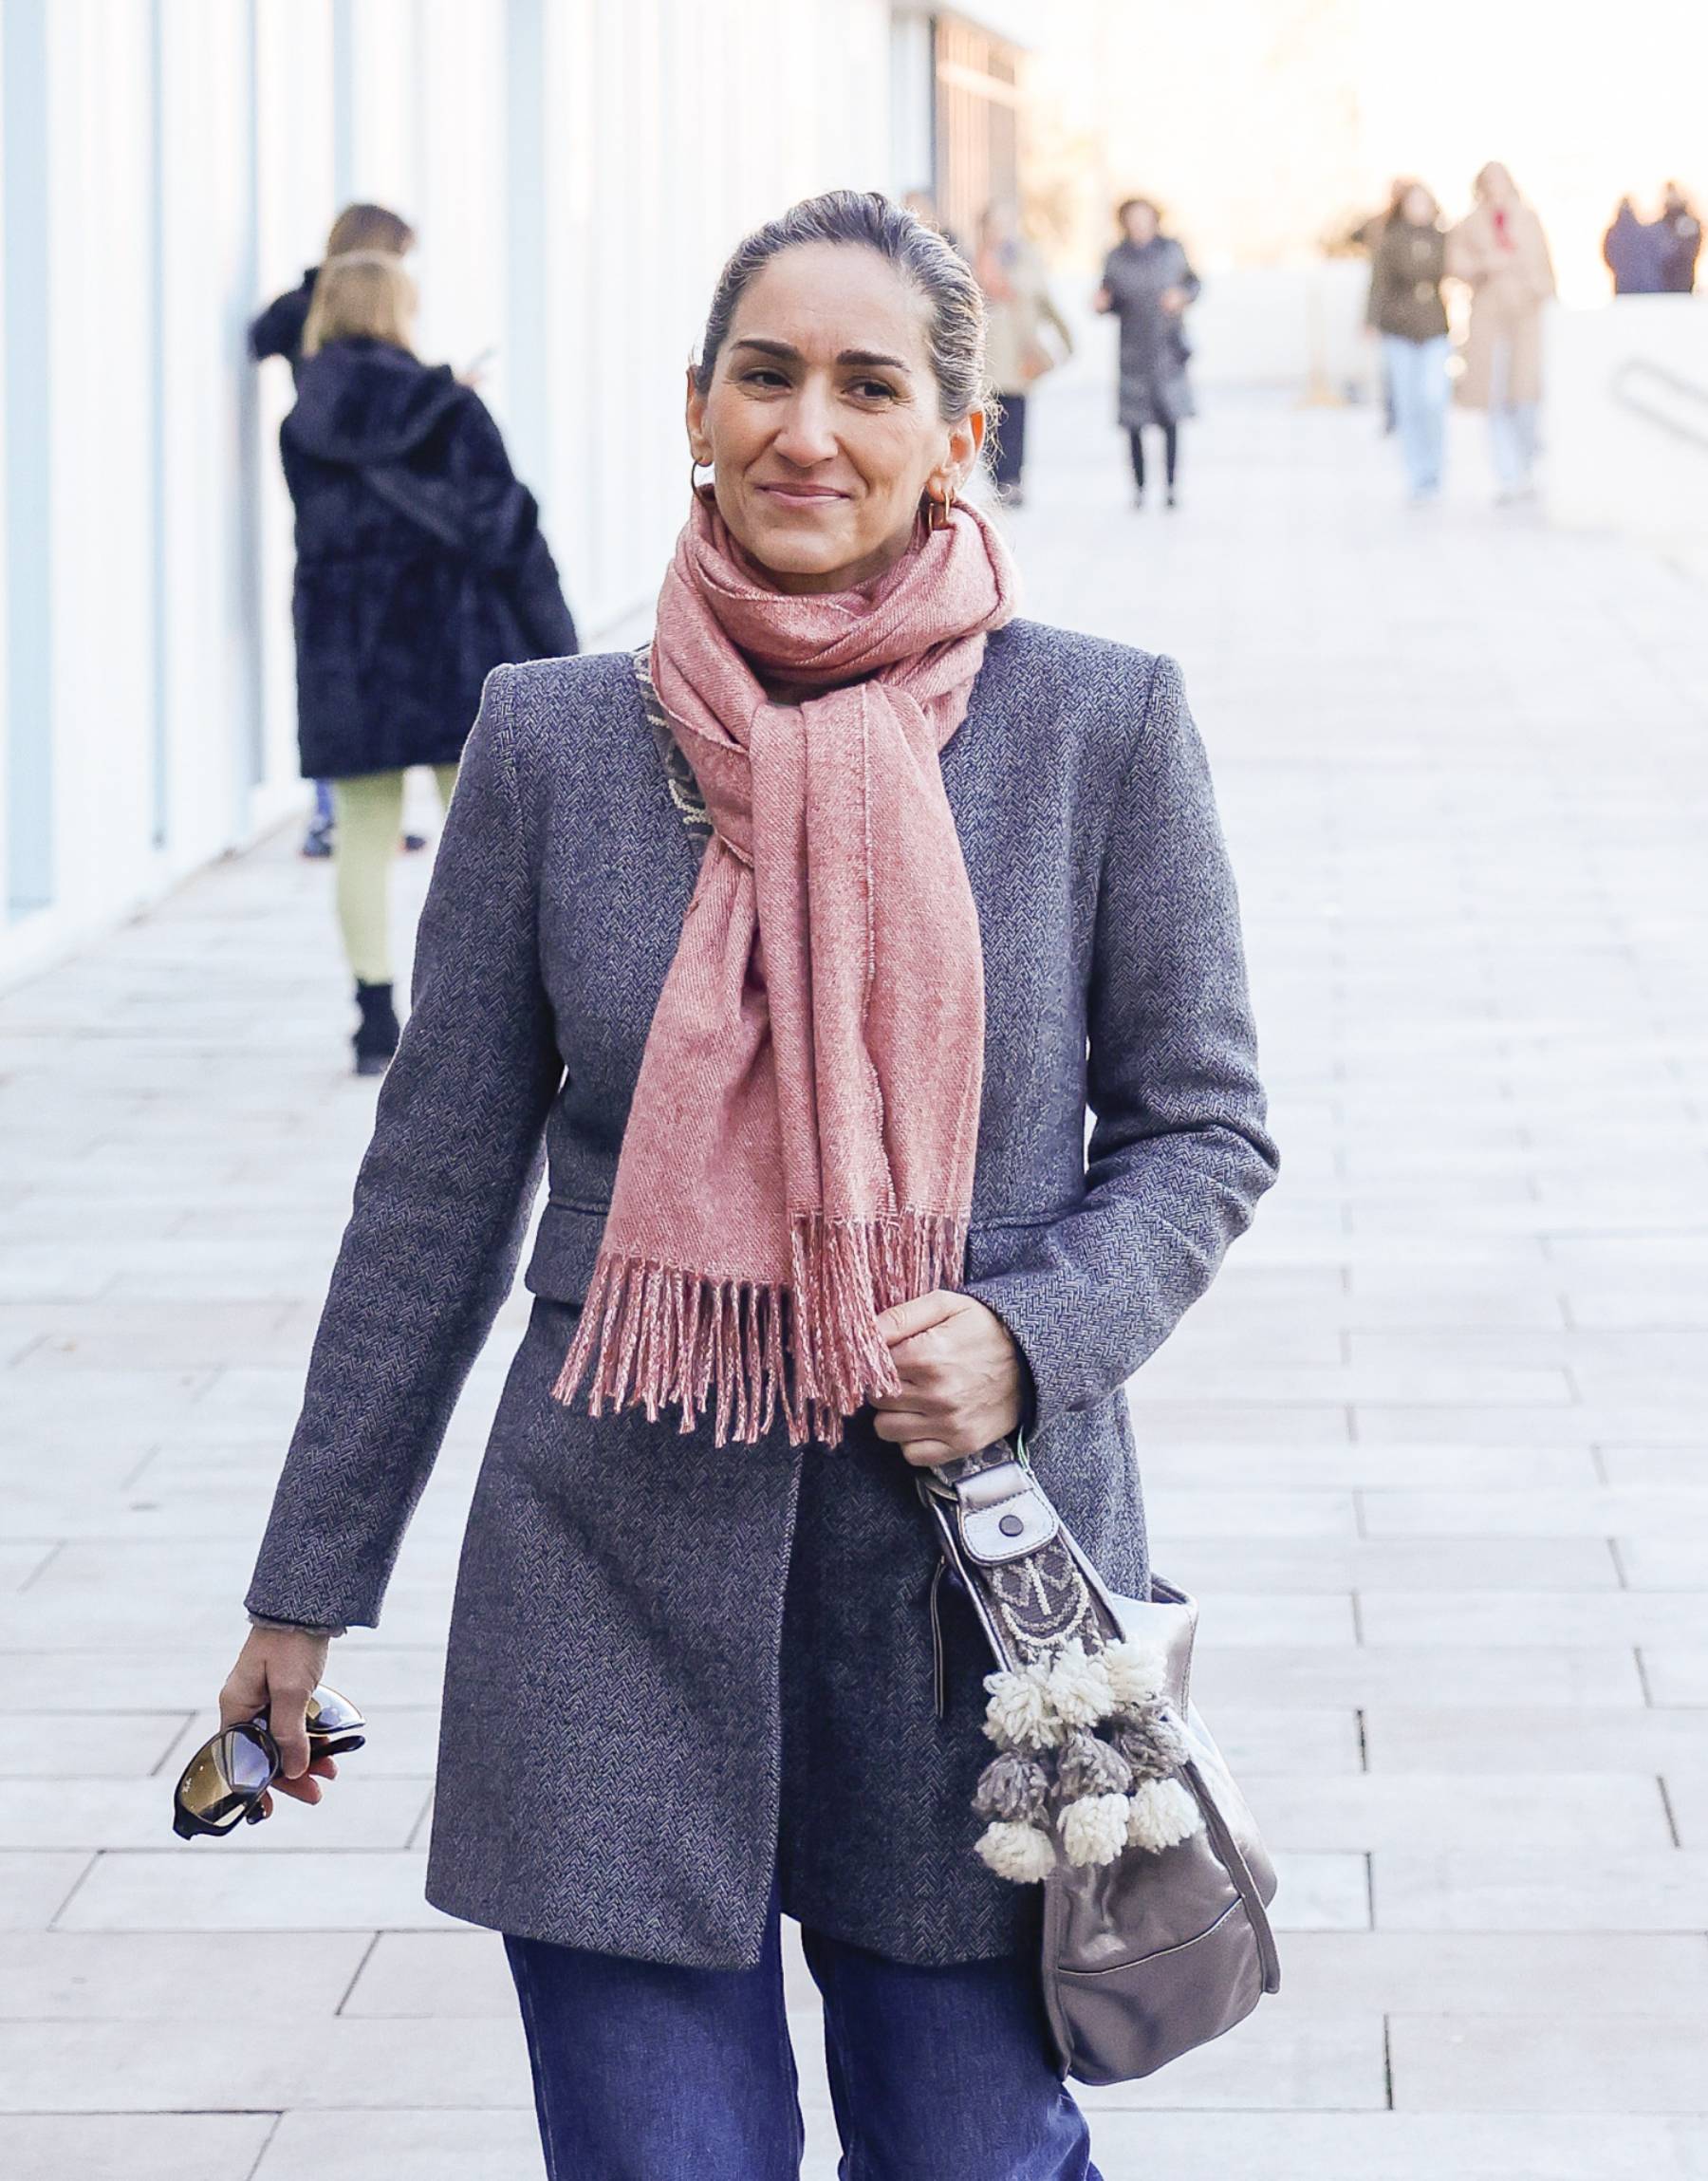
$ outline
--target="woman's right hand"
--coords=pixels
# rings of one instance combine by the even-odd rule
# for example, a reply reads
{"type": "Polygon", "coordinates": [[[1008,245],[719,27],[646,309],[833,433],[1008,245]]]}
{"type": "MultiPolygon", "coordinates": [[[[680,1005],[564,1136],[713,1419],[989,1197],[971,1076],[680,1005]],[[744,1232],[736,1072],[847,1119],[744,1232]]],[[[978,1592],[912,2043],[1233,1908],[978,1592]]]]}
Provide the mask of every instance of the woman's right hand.
{"type": "Polygon", "coordinates": [[[324,1677],[330,1637],[306,1630],[252,1628],[219,1695],[221,1728],[264,1717],[280,1753],[283,1767],[275,1784],[277,1791],[312,1805],[322,1799],[321,1780],[336,1777],[336,1762],[325,1758],[310,1764],[306,1724],[306,1702],[324,1677]]]}

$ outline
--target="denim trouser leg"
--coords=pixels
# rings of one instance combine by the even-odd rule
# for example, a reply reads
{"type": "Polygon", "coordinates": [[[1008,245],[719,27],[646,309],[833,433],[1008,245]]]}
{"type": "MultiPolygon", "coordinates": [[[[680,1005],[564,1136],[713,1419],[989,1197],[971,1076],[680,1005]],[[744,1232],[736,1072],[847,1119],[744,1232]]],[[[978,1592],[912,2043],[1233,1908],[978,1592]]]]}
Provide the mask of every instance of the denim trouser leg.
{"type": "Polygon", "coordinates": [[[1442,477],[1445,425],[1449,393],[1447,372],[1448,340],[1445,335],[1420,342],[1390,334],[1383,336],[1383,347],[1399,440],[1413,494],[1427,494],[1439,489],[1442,477]]]}
{"type": "Polygon", "coordinates": [[[911,1967],[804,1930],[804,1951],[825,2003],[826,2052],[846,2181],[1097,2181],[1086,2121],[1056,2072],[1032,1961],[1001,1960],[943,1968],[911,1967]]]}
{"type": "MultiPolygon", "coordinates": [[[[548,2178],[552,2181],[795,2181],[804,2139],[785,2010],[778,1919],[773,1904],[760,1966],[751,1970],[700,1970],[643,1963],[511,1936],[505,1943],[521,2003],[548,2178]]],[[[933,1968],[905,1967],[816,1933],[804,1933],[808,1962],[825,2000],[826,2048],[846,2181],[1096,2181],[1086,2123],[1055,2072],[1032,1962],[1013,1959],[933,1968]]]]}
{"type": "Polygon", "coordinates": [[[772,1912],[760,1965],[750,1970],[702,1970],[658,1965],[507,1935],[505,1945],[522,2010],[548,2181],[795,2181],[805,2138],[785,2010],[779,1927],[772,1912]]]}

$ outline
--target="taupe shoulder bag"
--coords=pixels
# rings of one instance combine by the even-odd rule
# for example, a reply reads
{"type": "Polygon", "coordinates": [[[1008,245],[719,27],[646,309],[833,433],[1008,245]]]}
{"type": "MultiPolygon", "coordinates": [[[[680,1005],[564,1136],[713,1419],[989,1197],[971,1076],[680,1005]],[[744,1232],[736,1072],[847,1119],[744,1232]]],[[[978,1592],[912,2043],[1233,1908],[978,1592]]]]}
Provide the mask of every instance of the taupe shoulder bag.
{"type": "Polygon", "coordinates": [[[1043,1998],[1064,2071],[1089,2084],[1108,2084],[1145,2077],[1234,2026],[1279,1986],[1279,1961],[1266,1911],[1275,1892],[1275,1874],[1251,1816],[1190,1696],[1189,1679],[1197,1607],[1186,1594],[1156,1579],[1146,1603],[1109,1593],[1032,1475],[1021,1442],[920,1475],[919,1493],[937,1523],[945,1573],[966,1590],[994,1656],[985,1730],[997,1751],[980,1778],[975,1808],[989,1821],[977,1851],[1001,1877],[1044,1885],[1043,1998]]]}

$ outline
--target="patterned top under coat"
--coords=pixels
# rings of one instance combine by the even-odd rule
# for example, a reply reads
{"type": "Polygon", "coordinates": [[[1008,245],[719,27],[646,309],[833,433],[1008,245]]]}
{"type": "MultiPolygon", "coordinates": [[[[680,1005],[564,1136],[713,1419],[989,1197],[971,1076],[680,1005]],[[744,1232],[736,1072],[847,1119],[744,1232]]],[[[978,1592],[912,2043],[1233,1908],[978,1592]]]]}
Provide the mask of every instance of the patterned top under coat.
{"type": "MultiPolygon", "coordinates": [[[[395,1555],[462,1383],[511,1280],[546,1153],[550,1187],[527,1272],[537,1310],[511,1370],[471,1512],[451,1640],[429,1896],[451,1913],[511,1931],[644,1958],[727,1967],[755,1961],[774,1872],[789,1913],[893,1958],[925,1964],[995,1956],[1028,1945],[1035,1907],[975,1862],[970,1796],[983,1759],[980,1639],[960,1601],[947,1600],[949,1706],[938,1718],[927,1600],[936,1550],[905,1464],[857,1417],[842,1450],[711,1445],[711,1433],[562,1409],[548,1393],[596,1252],[640,1053],[704,851],[661,759],[630,656],[619,653],[496,673],[462,765],[418,941],[414,1011],[388,1079],[316,1344],[305,1401],[248,1602],[259,1613],[328,1625],[375,1622],[395,1555]]],[[[1123,1382],[1172,1331],[1273,1178],[1231,882],[1203,757],[1172,662],[1022,621],[998,631],[942,768],[979,915],[987,984],[986,1060],[967,1284],[1008,1324],[1026,1358],[1037,1468],[1062,1513],[1117,1589],[1143,1595],[1146,1547],[1123,1382]]]]}

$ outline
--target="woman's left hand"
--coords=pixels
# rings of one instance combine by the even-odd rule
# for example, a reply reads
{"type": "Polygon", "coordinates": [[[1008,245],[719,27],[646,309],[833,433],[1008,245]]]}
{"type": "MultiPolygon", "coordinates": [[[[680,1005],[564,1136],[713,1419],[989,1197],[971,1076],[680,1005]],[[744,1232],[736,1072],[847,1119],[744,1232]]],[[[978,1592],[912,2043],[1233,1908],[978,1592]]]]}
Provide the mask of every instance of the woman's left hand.
{"type": "Polygon", "coordinates": [[[977,1451],[1010,1435],[1020,1419],[1023,1395],[1022,1365],[1015,1342],[994,1312],[966,1294],[937,1291],[882,1313],[877,1321],[901,1382],[898,1391],[874,1402],[877,1436],[899,1445],[905,1459],[915,1466],[933,1466],[977,1451]]]}

